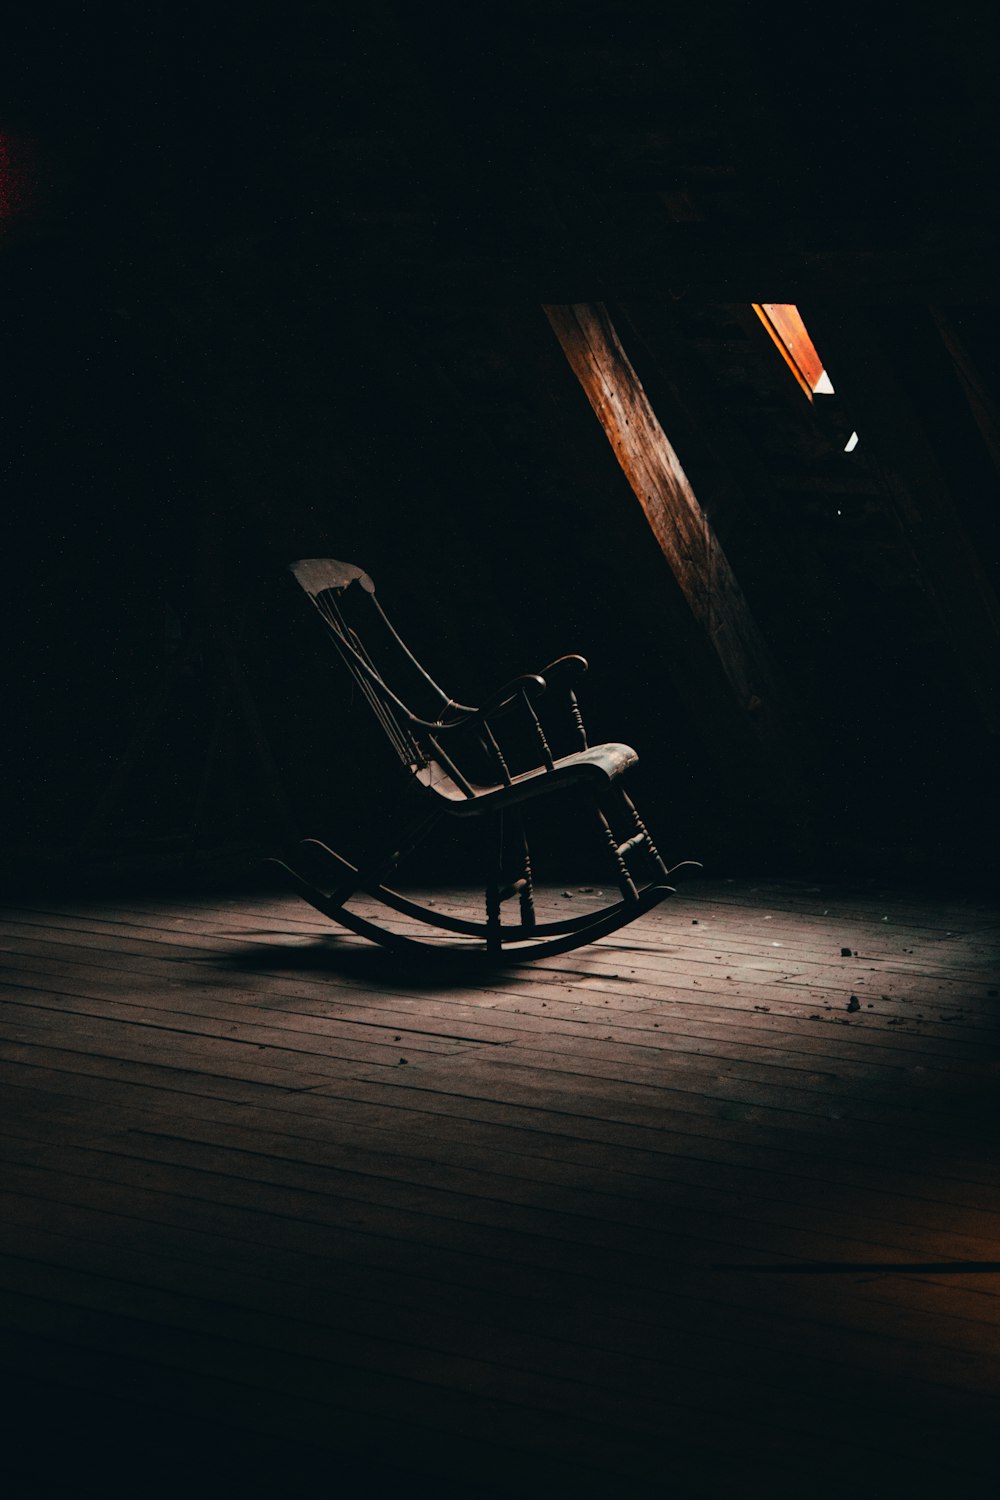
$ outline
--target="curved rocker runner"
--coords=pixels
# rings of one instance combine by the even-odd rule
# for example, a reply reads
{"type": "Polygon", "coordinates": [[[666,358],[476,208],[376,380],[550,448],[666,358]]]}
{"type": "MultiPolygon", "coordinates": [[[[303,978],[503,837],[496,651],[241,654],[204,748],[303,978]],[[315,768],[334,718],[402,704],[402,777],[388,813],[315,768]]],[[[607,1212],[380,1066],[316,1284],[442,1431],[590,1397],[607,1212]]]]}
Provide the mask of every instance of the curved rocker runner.
{"type": "Polygon", "coordinates": [[[427,957],[479,956],[503,965],[564,953],[621,929],[672,894],[667,868],[620,780],[639,758],[629,746],[618,743],[589,746],[574,687],[588,668],[582,656],[562,657],[539,672],[514,679],[478,708],[457,703],[438,686],[397,634],[375,596],[373,581],[358,567],[329,559],[308,559],[289,566],[320,615],[342,659],[389,740],[418,795],[418,812],[390,847],[355,865],[315,839],[302,840],[299,851],[324,870],[323,885],[314,884],[290,861],[277,861],[296,891],[316,909],[349,930],[399,952],[427,957]],[[522,804],[537,798],[574,792],[588,801],[622,898],[596,911],[563,920],[539,922],[535,914],[530,853],[521,815],[522,804]],[[446,817],[485,819],[493,834],[493,865],[485,888],[485,920],[454,916],[418,903],[383,884],[394,868],[446,817]],[[346,905],[358,893],[396,913],[447,932],[480,939],[484,947],[423,942],[360,916],[346,905]],[[561,699],[561,722],[547,732],[534,703],[544,695],[561,699]],[[517,896],[520,922],[502,924],[501,905],[517,896]],[[647,883],[638,883],[631,869],[637,859],[646,866],[647,883]],[[561,734],[560,754],[554,754],[548,734],[561,734]]]}

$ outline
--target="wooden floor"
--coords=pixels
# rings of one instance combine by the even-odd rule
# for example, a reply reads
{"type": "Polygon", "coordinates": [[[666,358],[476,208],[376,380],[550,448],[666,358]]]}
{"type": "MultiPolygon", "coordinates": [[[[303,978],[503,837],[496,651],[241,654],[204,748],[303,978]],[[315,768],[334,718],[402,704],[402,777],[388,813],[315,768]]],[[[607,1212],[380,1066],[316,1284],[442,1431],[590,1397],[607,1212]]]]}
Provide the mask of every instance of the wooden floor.
{"type": "MultiPolygon", "coordinates": [[[[278,894],[87,901],[53,896],[4,912],[0,1065],[4,1074],[1,1274],[4,1460],[10,1495],[91,1495],[786,1496],[968,1495],[994,1487],[1000,1432],[999,926],[991,902],[791,884],[694,881],[657,912],[600,946],[486,979],[420,977],[278,894]]],[[[554,890],[547,904],[577,909],[597,895],[554,890]]]]}

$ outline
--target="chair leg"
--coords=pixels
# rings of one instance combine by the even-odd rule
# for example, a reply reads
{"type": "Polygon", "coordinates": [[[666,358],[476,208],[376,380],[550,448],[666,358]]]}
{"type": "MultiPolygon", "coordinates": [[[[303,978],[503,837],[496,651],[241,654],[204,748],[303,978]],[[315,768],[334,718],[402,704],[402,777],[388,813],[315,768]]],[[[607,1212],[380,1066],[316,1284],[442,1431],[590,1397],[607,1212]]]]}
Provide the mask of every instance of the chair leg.
{"type": "Polygon", "coordinates": [[[494,863],[486,885],[486,918],[487,928],[486,939],[487,953],[493,956],[499,955],[502,950],[501,923],[501,913],[504,879],[504,821],[502,812],[497,815],[496,825],[497,843],[495,848],[494,863]]]}
{"type": "Polygon", "coordinates": [[[618,884],[625,899],[631,901],[638,901],[638,891],[629,871],[612,827],[599,800],[595,804],[598,819],[613,861],[613,866],[616,871],[618,884]]]}
{"type": "Polygon", "coordinates": [[[647,854],[660,874],[665,877],[669,874],[668,870],[634,804],[629,796],[622,788],[618,788],[619,794],[625,807],[633,822],[637,832],[644,841],[647,854]]]}
{"type": "Polygon", "coordinates": [[[496,861],[493,872],[494,878],[486,888],[487,949],[498,954],[502,948],[502,905],[516,894],[519,899],[521,926],[532,931],[536,925],[530,852],[520,812],[515,809],[510,815],[518,848],[520,874],[511,881],[506,877],[510,864],[507,858],[508,842],[503,813],[497,815],[497,834],[496,861]]]}
{"type": "Polygon", "coordinates": [[[521,849],[521,884],[519,892],[519,905],[522,925],[527,929],[533,929],[537,923],[533,897],[533,880],[530,850],[524,826],[523,818],[518,810],[516,815],[517,827],[521,849]]]}

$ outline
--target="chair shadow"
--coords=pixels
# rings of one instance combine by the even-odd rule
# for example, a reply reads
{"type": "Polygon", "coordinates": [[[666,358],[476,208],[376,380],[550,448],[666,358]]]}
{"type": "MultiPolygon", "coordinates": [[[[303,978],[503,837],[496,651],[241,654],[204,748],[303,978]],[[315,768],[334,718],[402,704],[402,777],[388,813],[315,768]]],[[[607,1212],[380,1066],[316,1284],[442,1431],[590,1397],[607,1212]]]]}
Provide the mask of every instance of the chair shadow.
{"type": "MultiPolygon", "coordinates": [[[[484,962],[481,952],[465,955],[455,949],[444,950],[440,956],[431,953],[419,960],[370,945],[366,947],[334,935],[323,935],[310,942],[290,944],[280,941],[270,944],[257,943],[233,948],[208,960],[222,968],[238,972],[281,975],[287,973],[348,978],[370,984],[385,983],[419,992],[487,986],[494,989],[513,985],[525,977],[515,966],[484,962]]],[[[275,933],[276,939],[288,936],[275,933]]]]}

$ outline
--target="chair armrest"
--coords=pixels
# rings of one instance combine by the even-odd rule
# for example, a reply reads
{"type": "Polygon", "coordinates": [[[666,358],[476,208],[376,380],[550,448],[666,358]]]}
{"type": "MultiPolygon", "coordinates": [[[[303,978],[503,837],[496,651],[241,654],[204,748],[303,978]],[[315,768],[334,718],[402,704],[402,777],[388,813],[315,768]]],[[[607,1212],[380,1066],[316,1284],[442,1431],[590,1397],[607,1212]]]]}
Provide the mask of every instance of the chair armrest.
{"type": "Polygon", "coordinates": [[[496,692],[475,712],[478,717],[486,717],[505,711],[514,704],[522,692],[529,700],[539,697],[551,688],[570,689],[588,670],[588,663],[582,656],[569,655],[560,658],[546,666],[540,673],[525,674],[513,679],[496,692]]]}
{"type": "Polygon", "coordinates": [[[542,669],[541,674],[549,688],[571,688],[588,672],[588,661],[580,655],[567,655],[556,660],[542,669]]]}
{"type": "MultiPolygon", "coordinates": [[[[491,729],[490,720],[498,718],[519,707],[524,710],[538,737],[546,769],[550,771],[554,768],[553,758],[540,722],[531,701],[546,692],[546,681],[537,674],[524,674],[513,679],[491,695],[479,708],[473,708],[453,702],[451,706],[456,712],[454,717],[426,726],[439,735],[462,729],[470,729],[477,732],[484,747],[492,754],[496,768],[504,783],[509,786],[512,780],[504,752],[491,729]]],[[[441,746],[434,740],[439,752],[444,753],[441,746]]]]}
{"type": "Polygon", "coordinates": [[[472,724],[476,721],[505,712],[516,704],[522,693],[530,700],[541,696],[551,687],[570,689],[588,670],[588,663],[582,656],[568,655],[551,662],[541,673],[523,674],[511,680],[492,694],[478,708],[456,703],[452,705],[456,711],[456,717],[433,727],[449,728],[472,724]]]}
{"type": "Polygon", "coordinates": [[[588,745],[587,733],[576,694],[576,686],[589,669],[585,658],[578,655],[567,655],[549,664],[544,670],[545,679],[550,688],[564,695],[564,700],[568,714],[568,721],[577,749],[586,749],[588,745]]]}
{"type": "Polygon", "coordinates": [[[547,686],[545,677],[538,674],[524,674],[513,679],[491,695],[485,702],[476,709],[470,717],[474,719],[482,719],[505,711],[519,700],[522,694],[529,699],[536,698],[545,693],[547,686]]]}

